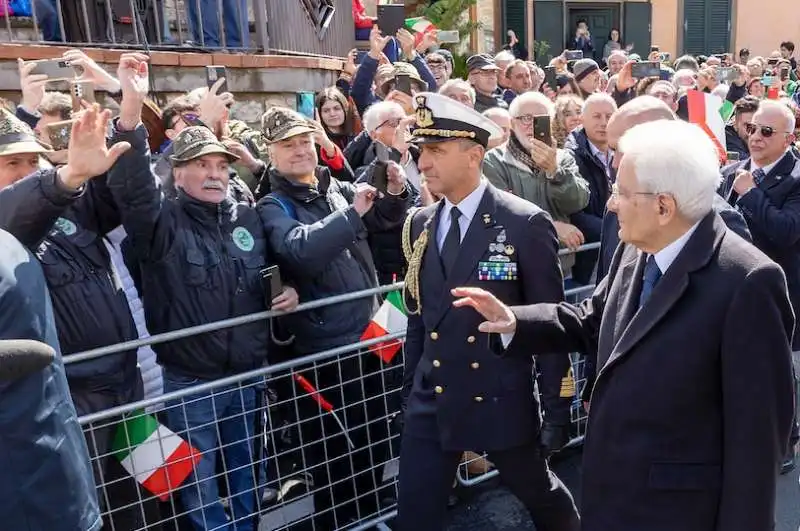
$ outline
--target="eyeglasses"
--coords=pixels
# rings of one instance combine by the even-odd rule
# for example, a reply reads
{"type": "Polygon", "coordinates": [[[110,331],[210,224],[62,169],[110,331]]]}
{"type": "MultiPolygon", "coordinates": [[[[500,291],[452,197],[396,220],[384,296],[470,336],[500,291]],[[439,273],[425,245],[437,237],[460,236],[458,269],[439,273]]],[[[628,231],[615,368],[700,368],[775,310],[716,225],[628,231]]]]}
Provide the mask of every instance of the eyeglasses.
{"type": "Polygon", "coordinates": [[[447,68],[446,67],[445,63],[441,62],[428,62],[427,64],[430,70],[444,70],[447,68]]]}
{"type": "Polygon", "coordinates": [[[535,120],[536,116],[532,114],[525,114],[513,118],[519,121],[524,125],[529,125],[533,124],[534,120],[535,120]]]}
{"type": "Polygon", "coordinates": [[[626,192],[621,192],[617,183],[613,183],[611,189],[611,198],[617,199],[621,197],[627,199],[631,199],[631,197],[636,195],[651,196],[656,196],[661,195],[666,193],[664,192],[632,192],[624,191],[626,192]]]}
{"type": "Polygon", "coordinates": [[[398,127],[402,119],[398,118],[391,118],[386,120],[380,124],[374,129],[377,130],[385,126],[388,126],[394,128],[398,127]]]}
{"type": "Polygon", "coordinates": [[[186,112],[188,113],[183,113],[178,115],[176,120],[172,123],[171,128],[174,129],[181,120],[189,126],[196,125],[200,118],[198,113],[190,113],[186,112]]]}
{"type": "Polygon", "coordinates": [[[787,132],[779,131],[769,126],[765,126],[753,123],[747,123],[745,126],[745,130],[748,136],[754,135],[758,130],[763,138],[770,138],[776,133],[785,135],[792,134],[791,132],[787,132]]]}

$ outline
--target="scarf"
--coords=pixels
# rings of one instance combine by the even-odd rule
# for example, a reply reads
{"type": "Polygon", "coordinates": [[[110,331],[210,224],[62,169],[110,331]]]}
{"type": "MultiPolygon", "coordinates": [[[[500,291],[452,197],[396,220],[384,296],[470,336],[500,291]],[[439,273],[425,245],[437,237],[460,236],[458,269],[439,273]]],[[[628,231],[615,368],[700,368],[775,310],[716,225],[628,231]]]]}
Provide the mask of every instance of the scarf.
{"type": "Polygon", "coordinates": [[[515,133],[512,132],[507,143],[508,149],[512,156],[518,161],[522,163],[527,167],[535,174],[541,172],[541,170],[533,160],[528,149],[525,148],[518,140],[515,133]]]}

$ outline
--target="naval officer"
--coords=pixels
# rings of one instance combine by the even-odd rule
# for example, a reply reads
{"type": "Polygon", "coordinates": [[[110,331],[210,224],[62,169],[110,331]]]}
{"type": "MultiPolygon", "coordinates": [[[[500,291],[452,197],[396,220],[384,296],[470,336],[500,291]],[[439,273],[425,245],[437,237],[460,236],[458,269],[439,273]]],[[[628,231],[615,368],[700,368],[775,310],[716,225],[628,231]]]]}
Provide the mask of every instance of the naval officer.
{"type": "Polygon", "coordinates": [[[579,517],[569,491],[548,468],[545,450],[540,444],[541,413],[534,389],[532,357],[500,357],[489,348],[489,335],[478,332],[481,316],[468,310],[452,308],[451,288],[465,285],[485,288],[509,305],[563,301],[563,283],[558,260],[558,239],[548,214],[531,203],[495,188],[482,177],[481,168],[487,144],[503,134],[493,122],[454,100],[436,94],[422,93],[415,95],[416,123],[412,139],[422,149],[418,167],[425,175],[428,190],[444,199],[409,216],[403,229],[403,245],[409,264],[406,280],[406,302],[409,313],[403,390],[404,424],[401,449],[397,527],[399,531],[440,531],[453,478],[463,450],[487,451],[506,484],[527,507],[538,531],[579,530],[579,517]]]}

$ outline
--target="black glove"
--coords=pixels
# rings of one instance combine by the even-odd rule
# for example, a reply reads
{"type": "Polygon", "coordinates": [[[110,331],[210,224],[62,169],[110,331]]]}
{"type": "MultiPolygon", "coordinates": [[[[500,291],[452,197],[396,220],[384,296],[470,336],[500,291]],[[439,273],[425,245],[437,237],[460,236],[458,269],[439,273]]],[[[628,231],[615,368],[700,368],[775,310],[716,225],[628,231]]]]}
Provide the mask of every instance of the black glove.
{"type": "Polygon", "coordinates": [[[541,429],[539,441],[545,456],[548,456],[562,449],[569,441],[569,425],[556,425],[544,421],[541,429]]]}

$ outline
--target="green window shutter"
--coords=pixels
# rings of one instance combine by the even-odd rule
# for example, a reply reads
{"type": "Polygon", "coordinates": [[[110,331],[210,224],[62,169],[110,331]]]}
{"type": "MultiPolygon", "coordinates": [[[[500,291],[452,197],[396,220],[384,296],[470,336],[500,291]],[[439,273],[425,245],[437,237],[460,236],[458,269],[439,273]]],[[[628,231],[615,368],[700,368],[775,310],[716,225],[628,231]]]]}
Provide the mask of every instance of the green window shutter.
{"type": "Polygon", "coordinates": [[[649,53],[652,39],[651,34],[652,6],[650,2],[626,2],[623,7],[624,11],[624,22],[622,32],[622,39],[625,44],[633,44],[633,52],[638,53],[645,61],[649,53]]]}
{"type": "Polygon", "coordinates": [[[685,53],[696,55],[706,53],[706,11],[705,0],[684,0],[684,23],[683,46],[685,53]]]}
{"type": "Polygon", "coordinates": [[[534,39],[538,42],[545,42],[550,46],[545,55],[534,57],[539,64],[546,65],[549,60],[558,55],[563,51],[565,43],[564,30],[564,14],[562,2],[558,1],[537,0],[534,5],[534,39]]]}
{"type": "Polygon", "coordinates": [[[504,43],[508,43],[507,30],[513,30],[523,47],[527,47],[525,25],[525,0],[504,0],[503,34],[500,40],[504,43]]]}
{"type": "Polygon", "coordinates": [[[705,54],[725,53],[730,51],[731,0],[706,0],[707,4],[706,20],[707,34],[707,38],[705,54]]]}

